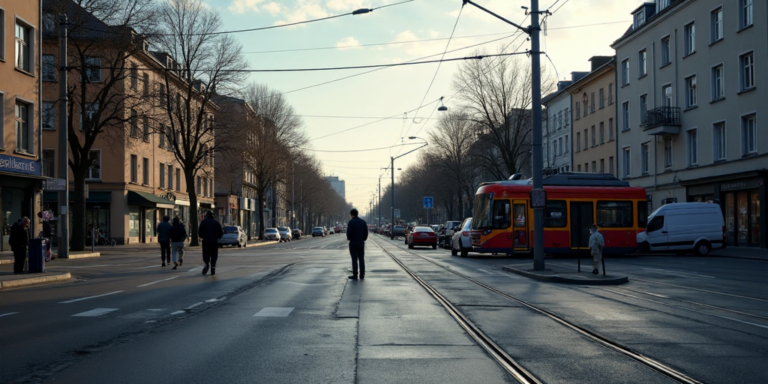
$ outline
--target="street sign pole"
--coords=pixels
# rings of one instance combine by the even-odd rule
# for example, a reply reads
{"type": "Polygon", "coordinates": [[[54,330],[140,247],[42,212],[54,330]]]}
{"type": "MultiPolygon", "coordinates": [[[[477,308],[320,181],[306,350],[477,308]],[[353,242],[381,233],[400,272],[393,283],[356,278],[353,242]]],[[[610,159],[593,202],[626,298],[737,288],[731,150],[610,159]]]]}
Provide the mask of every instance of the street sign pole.
{"type": "Polygon", "coordinates": [[[59,72],[59,98],[58,102],[59,112],[59,124],[58,129],[59,133],[58,154],[58,177],[65,180],[65,187],[58,194],[59,211],[58,252],[58,258],[68,258],[69,254],[69,218],[68,205],[69,201],[68,192],[69,181],[68,172],[68,145],[67,108],[68,104],[67,89],[67,67],[68,63],[67,56],[67,15],[60,15],[59,42],[59,61],[60,65],[59,72]]]}

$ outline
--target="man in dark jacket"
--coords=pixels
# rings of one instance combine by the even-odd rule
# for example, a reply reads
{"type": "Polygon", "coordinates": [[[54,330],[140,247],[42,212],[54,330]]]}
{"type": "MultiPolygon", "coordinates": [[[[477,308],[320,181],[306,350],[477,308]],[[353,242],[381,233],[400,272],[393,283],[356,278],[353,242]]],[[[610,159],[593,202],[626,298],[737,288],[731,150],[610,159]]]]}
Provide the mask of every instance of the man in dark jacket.
{"type": "Polygon", "coordinates": [[[170,233],[170,237],[172,252],[172,257],[174,264],[173,269],[176,269],[183,264],[184,246],[187,236],[186,230],[183,224],[179,218],[175,216],[170,233]]]}
{"type": "Polygon", "coordinates": [[[214,217],[213,212],[208,212],[205,219],[200,223],[198,234],[202,241],[202,247],[203,259],[205,266],[201,274],[206,275],[210,266],[211,275],[215,275],[216,264],[218,257],[218,241],[223,235],[223,229],[221,225],[214,217]]]}
{"type": "Polygon", "coordinates": [[[166,263],[170,264],[171,258],[170,236],[170,232],[172,227],[168,220],[170,220],[169,216],[164,216],[161,222],[157,225],[155,230],[158,242],[160,244],[161,252],[161,266],[166,266],[166,263]]]}
{"type": "Polygon", "coordinates": [[[365,242],[368,237],[368,228],[366,222],[358,217],[358,210],[353,208],[350,213],[352,217],[350,221],[348,222],[346,235],[349,242],[349,248],[352,261],[352,275],[348,278],[353,279],[359,278],[364,280],[365,270],[364,254],[365,242]]]}
{"type": "Polygon", "coordinates": [[[21,220],[13,224],[10,231],[9,241],[14,257],[14,274],[23,274],[27,255],[27,248],[29,241],[29,236],[28,229],[30,221],[27,217],[23,217],[21,220]]]}

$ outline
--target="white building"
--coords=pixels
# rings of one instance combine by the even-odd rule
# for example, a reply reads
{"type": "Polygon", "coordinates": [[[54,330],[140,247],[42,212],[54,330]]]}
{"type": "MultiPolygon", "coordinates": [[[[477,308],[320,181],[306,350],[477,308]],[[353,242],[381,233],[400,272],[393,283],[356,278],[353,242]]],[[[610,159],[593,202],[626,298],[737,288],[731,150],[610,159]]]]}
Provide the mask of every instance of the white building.
{"type": "Polygon", "coordinates": [[[542,104],[545,108],[545,124],[543,124],[543,139],[542,144],[544,159],[544,167],[551,173],[556,173],[572,171],[572,158],[570,141],[572,134],[571,95],[564,90],[573,82],[585,76],[589,72],[572,72],[572,81],[559,81],[557,89],[542,99],[542,104]]]}
{"type": "Polygon", "coordinates": [[[345,182],[344,180],[340,180],[338,176],[329,176],[325,178],[331,185],[331,186],[334,190],[342,199],[346,199],[345,194],[345,182]]]}

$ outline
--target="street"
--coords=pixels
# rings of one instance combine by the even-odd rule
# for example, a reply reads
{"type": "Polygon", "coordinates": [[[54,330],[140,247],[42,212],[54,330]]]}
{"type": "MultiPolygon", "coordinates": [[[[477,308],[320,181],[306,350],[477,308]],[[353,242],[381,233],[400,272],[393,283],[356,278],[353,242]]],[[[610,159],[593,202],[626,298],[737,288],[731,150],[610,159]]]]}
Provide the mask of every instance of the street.
{"type": "MultiPolygon", "coordinates": [[[[761,368],[768,359],[768,262],[714,257],[634,256],[606,259],[608,271],[629,275],[629,284],[604,287],[544,283],[502,271],[502,265],[531,265],[530,259],[482,256],[458,257],[446,250],[426,248],[408,249],[402,242],[371,234],[366,246],[366,279],[348,280],[350,263],[344,234],[254,247],[221,249],[216,276],[202,276],[200,250],[188,250],[181,268],[160,267],[158,249],[146,248],[89,259],[53,261],[48,270],[73,274],[68,282],[0,291],[0,382],[129,383],[357,383],[518,383],[488,346],[474,337],[477,330],[537,381],[547,383],[662,383],[685,382],[728,383],[768,383],[768,371],[761,368]],[[466,321],[460,321],[418,281],[437,291],[466,321]],[[675,379],[652,364],[658,364],[685,378],[675,379]]],[[[576,258],[547,259],[547,264],[576,269],[576,258]]],[[[1,273],[9,273],[10,265],[1,265],[1,273]]]]}

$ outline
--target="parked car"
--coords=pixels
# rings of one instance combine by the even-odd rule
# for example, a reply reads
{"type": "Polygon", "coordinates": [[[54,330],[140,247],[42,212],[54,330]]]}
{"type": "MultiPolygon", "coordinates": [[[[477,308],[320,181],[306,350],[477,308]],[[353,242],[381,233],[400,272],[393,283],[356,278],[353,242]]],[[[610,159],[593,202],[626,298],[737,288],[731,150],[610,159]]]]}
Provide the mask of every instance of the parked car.
{"type": "Polygon", "coordinates": [[[247,247],[247,238],[244,232],[241,227],[237,226],[224,226],[223,231],[224,233],[222,237],[218,242],[219,247],[226,245],[241,247],[247,247]]]}
{"type": "Polygon", "coordinates": [[[438,245],[443,248],[449,248],[450,246],[451,239],[456,229],[460,227],[462,223],[461,221],[448,221],[442,225],[440,230],[437,235],[438,235],[438,245]]]}
{"type": "Polygon", "coordinates": [[[328,234],[334,234],[335,232],[333,227],[332,226],[329,230],[328,228],[328,234]]]}
{"type": "Polygon", "coordinates": [[[278,229],[280,236],[280,241],[284,241],[287,242],[292,240],[292,231],[287,227],[278,227],[278,229]]]}
{"type": "Polygon", "coordinates": [[[280,234],[277,228],[266,228],[264,231],[264,239],[267,240],[273,240],[280,241],[280,234]]]}
{"type": "Polygon", "coordinates": [[[293,239],[300,239],[302,235],[302,231],[298,228],[294,228],[292,231],[292,235],[293,239]]]}
{"type": "Polygon", "coordinates": [[[645,231],[637,234],[636,238],[638,245],[642,251],[672,251],[681,255],[687,252],[693,252],[698,255],[707,255],[711,250],[725,247],[725,226],[723,216],[719,205],[707,203],[670,203],[662,206],[649,215],[645,231]]]}
{"type": "Polygon", "coordinates": [[[455,231],[452,237],[451,242],[451,254],[455,256],[455,255],[459,254],[463,257],[467,257],[468,252],[472,250],[472,247],[470,239],[470,235],[472,219],[471,217],[464,220],[459,229],[455,231]]]}
{"type": "Polygon", "coordinates": [[[322,237],[326,237],[325,232],[323,227],[314,227],[312,231],[312,236],[313,238],[318,236],[322,237]]]}
{"type": "Polygon", "coordinates": [[[337,233],[342,233],[342,227],[341,225],[337,225],[334,229],[334,232],[337,233]]]}
{"type": "Polygon", "coordinates": [[[393,227],[392,228],[389,234],[391,239],[394,239],[399,236],[405,236],[406,232],[406,228],[401,225],[397,225],[393,227]]]}
{"type": "Polygon", "coordinates": [[[440,228],[440,225],[438,224],[433,224],[429,226],[431,227],[429,228],[432,228],[435,233],[438,233],[440,228]]]}
{"type": "Polygon", "coordinates": [[[409,249],[413,249],[415,245],[416,246],[430,246],[434,249],[438,248],[437,247],[437,236],[435,232],[430,227],[426,226],[417,226],[406,236],[406,243],[409,249]]]}

